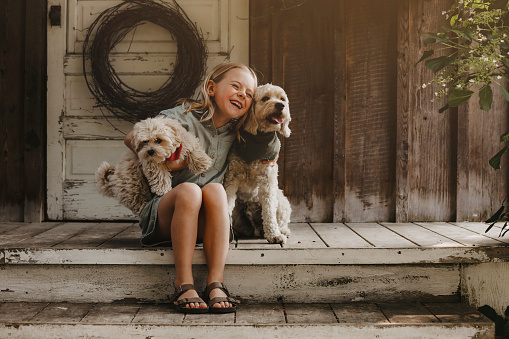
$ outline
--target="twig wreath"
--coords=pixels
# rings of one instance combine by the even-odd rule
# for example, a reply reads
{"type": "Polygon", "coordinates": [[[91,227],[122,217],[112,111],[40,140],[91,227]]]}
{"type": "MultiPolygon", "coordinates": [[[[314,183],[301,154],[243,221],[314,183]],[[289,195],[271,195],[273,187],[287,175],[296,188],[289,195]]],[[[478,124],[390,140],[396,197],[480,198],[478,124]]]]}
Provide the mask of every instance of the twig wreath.
{"type": "Polygon", "coordinates": [[[179,99],[191,97],[205,73],[207,53],[204,41],[196,26],[178,4],[174,0],[167,2],[152,0],[126,0],[118,5],[110,8],[101,13],[88,30],[83,47],[83,71],[88,88],[92,92],[99,104],[103,105],[117,117],[131,122],[135,122],[156,115],[161,111],[168,108],[174,107],[179,99]],[[123,40],[128,33],[145,22],[151,22],[168,30],[177,43],[177,53],[173,73],[158,90],[147,92],[139,91],[125,84],[118,75],[109,60],[109,54],[117,44],[123,40]],[[85,71],[85,64],[88,58],[91,64],[91,71],[89,75],[85,71]],[[91,42],[91,33],[96,30],[95,38],[91,42]]]}

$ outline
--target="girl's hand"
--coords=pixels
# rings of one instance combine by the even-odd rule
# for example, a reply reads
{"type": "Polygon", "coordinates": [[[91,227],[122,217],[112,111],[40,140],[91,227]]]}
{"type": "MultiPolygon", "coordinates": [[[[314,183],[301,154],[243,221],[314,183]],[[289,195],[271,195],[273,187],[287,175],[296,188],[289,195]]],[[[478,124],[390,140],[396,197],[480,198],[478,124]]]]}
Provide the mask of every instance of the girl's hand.
{"type": "Polygon", "coordinates": [[[183,159],[179,160],[173,161],[166,161],[166,167],[171,171],[175,171],[184,169],[189,167],[188,166],[187,161],[183,159]]]}

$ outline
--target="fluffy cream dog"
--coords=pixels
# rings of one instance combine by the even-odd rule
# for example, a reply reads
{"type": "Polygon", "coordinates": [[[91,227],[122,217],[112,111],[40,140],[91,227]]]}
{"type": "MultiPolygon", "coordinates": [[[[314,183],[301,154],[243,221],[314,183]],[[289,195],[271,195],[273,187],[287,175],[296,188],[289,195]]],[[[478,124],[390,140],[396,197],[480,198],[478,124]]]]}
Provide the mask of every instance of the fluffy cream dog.
{"type": "Polygon", "coordinates": [[[164,117],[157,117],[143,120],[134,125],[132,141],[136,154],[129,150],[122,155],[116,166],[109,165],[106,161],[102,163],[96,172],[96,182],[101,193],[106,196],[115,198],[134,213],[138,215],[151,197],[151,193],[162,196],[172,188],[172,173],[167,169],[165,161],[168,159],[172,161],[183,159],[187,161],[190,170],[195,173],[201,173],[207,170],[212,162],[203,149],[198,138],[184,129],[177,120],[164,117]]]}
{"type": "Polygon", "coordinates": [[[225,188],[227,195],[229,211],[233,218],[233,230],[237,235],[256,236],[262,235],[271,243],[286,243],[290,230],[288,226],[290,221],[291,209],[290,203],[278,186],[278,168],[276,160],[279,154],[280,144],[277,132],[288,138],[291,132],[288,126],[291,119],[288,98],[284,90],[277,86],[267,84],[258,87],[255,96],[254,108],[249,114],[244,131],[240,134],[244,140],[237,143],[232,153],[228,171],[225,178],[225,188]]]}

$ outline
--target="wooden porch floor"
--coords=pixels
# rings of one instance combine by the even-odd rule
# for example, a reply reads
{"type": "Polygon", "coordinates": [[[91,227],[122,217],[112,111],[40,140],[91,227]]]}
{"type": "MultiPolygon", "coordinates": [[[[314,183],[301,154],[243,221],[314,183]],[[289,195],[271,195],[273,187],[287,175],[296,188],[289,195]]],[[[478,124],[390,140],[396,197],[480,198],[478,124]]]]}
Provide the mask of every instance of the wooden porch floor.
{"type": "MultiPolygon", "coordinates": [[[[440,223],[355,223],[339,224],[301,223],[291,224],[292,235],[284,246],[269,243],[264,239],[239,239],[232,243],[227,264],[393,264],[416,263],[469,263],[509,261],[509,237],[499,237],[500,225],[495,226],[488,234],[484,233],[487,226],[483,223],[440,223]]],[[[140,230],[138,224],[130,222],[101,222],[95,223],[77,222],[17,223],[1,222],[0,227],[0,263],[13,264],[172,264],[171,248],[167,246],[149,247],[142,247],[139,242],[140,230]]],[[[202,249],[198,245],[195,257],[195,264],[205,263],[202,249]]]]}
{"type": "Polygon", "coordinates": [[[0,323],[37,323],[100,324],[188,324],[197,323],[220,324],[299,324],[312,323],[316,324],[361,323],[393,324],[404,323],[439,323],[490,322],[487,318],[473,308],[460,303],[383,303],[307,304],[276,303],[266,304],[243,304],[236,313],[222,314],[187,314],[179,313],[170,304],[108,303],[19,303],[8,302],[0,304],[0,323]]]}
{"type": "Polygon", "coordinates": [[[82,337],[112,338],[165,337],[190,337],[253,338],[286,337],[299,338],[321,337],[326,338],[438,338],[442,337],[455,338],[494,338],[494,324],[474,308],[460,303],[413,303],[383,304],[369,303],[341,304],[254,304],[242,305],[236,313],[222,314],[185,315],[177,312],[168,304],[132,304],[42,303],[0,303],[0,333],[10,337],[30,338],[47,337],[61,337],[65,338],[82,337]]]}

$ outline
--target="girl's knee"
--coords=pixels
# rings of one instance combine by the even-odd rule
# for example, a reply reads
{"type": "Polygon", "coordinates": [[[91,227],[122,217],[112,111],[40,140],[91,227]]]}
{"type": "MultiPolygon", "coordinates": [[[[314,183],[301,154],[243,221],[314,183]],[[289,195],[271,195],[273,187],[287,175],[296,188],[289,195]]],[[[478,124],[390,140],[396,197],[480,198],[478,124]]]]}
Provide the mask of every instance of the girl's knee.
{"type": "Polygon", "coordinates": [[[216,183],[212,183],[204,186],[202,189],[203,198],[204,202],[222,203],[226,203],[226,193],[224,188],[222,184],[216,183]]]}
{"type": "Polygon", "coordinates": [[[174,189],[178,190],[176,198],[176,203],[183,203],[190,206],[194,206],[198,207],[201,206],[202,200],[202,192],[199,186],[193,183],[187,183],[187,182],[179,185],[174,189]]]}

